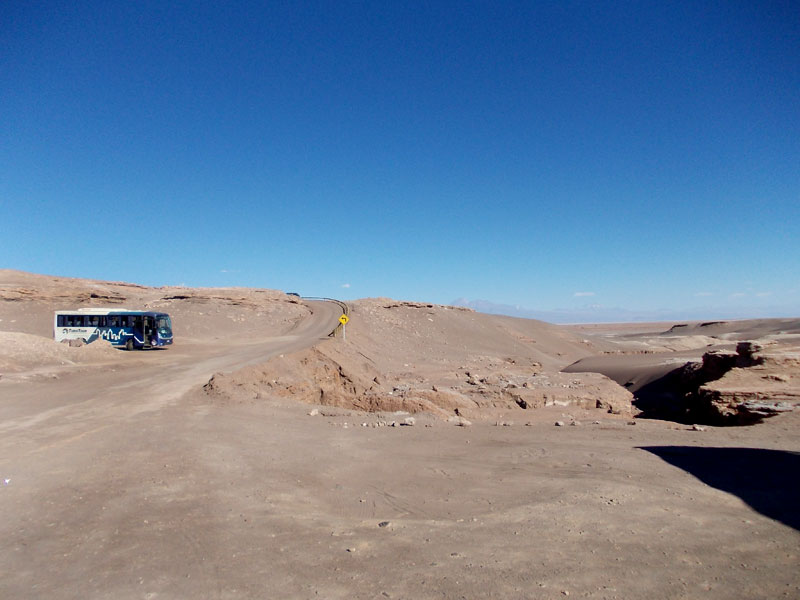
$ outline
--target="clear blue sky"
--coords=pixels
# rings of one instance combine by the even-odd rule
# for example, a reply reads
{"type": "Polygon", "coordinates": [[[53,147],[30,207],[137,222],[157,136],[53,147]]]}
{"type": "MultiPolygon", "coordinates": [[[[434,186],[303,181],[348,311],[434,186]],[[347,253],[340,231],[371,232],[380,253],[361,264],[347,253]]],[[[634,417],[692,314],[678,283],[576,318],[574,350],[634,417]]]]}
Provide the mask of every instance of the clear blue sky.
{"type": "Polygon", "coordinates": [[[48,274],[163,284],[256,286],[345,298],[381,296],[446,303],[458,297],[545,309],[578,307],[589,303],[640,310],[775,306],[800,315],[800,4],[793,2],[224,2],[10,2],[0,5],[0,266],[48,274]]]}

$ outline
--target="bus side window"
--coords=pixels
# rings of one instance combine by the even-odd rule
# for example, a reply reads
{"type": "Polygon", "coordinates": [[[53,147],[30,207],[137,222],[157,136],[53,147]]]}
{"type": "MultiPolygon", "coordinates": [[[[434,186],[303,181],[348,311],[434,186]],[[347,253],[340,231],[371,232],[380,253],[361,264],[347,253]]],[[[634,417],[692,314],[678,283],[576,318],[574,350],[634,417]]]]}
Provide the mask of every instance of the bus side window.
{"type": "Polygon", "coordinates": [[[57,327],[64,327],[65,325],[65,316],[63,315],[57,315],[57,327]]]}

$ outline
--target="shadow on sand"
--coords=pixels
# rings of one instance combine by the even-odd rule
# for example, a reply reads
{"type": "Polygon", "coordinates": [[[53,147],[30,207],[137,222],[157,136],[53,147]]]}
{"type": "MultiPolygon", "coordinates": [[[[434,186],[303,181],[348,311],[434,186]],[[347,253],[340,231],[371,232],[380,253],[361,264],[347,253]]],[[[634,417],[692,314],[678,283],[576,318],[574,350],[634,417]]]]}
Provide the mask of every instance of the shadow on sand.
{"type": "Polygon", "coordinates": [[[640,448],[652,453],[667,462],[693,475],[708,485],[737,496],[759,513],[776,520],[796,530],[800,530],[800,453],[786,451],[751,448],[699,447],[681,446],[646,446],[640,448]]]}

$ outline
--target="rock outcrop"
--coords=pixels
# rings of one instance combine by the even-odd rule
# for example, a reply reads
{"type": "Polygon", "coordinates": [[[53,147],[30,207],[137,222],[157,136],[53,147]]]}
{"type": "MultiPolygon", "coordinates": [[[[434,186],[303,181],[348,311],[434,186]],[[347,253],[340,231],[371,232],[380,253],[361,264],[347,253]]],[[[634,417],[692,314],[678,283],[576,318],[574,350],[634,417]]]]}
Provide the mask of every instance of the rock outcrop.
{"type": "Polygon", "coordinates": [[[712,422],[746,424],[760,421],[764,418],[796,409],[800,404],[800,348],[779,348],[748,342],[738,344],[733,366],[720,377],[698,387],[694,400],[696,410],[707,414],[712,422]]]}
{"type": "Polygon", "coordinates": [[[780,347],[771,343],[740,342],[735,351],[715,351],[704,354],[703,363],[689,363],[684,367],[682,375],[687,391],[687,407],[693,421],[717,424],[749,424],[758,422],[767,417],[796,409],[800,404],[800,347],[780,347]]]}
{"type": "Polygon", "coordinates": [[[359,361],[347,356],[330,356],[325,349],[316,348],[276,358],[264,364],[243,369],[231,374],[215,374],[204,387],[206,394],[220,403],[250,402],[270,398],[288,398],[314,404],[372,412],[425,412],[445,418],[455,415],[475,419],[490,418],[498,411],[520,411],[552,406],[598,409],[605,413],[632,416],[631,394],[604,376],[596,373],[574,374],[544,372],[537,368],[511,369],[484,374],[465,369],[460,370],[458,380],[449,385],[438,385],[422,377],[398,377],[379,372],[366,361],[359,361]]]}

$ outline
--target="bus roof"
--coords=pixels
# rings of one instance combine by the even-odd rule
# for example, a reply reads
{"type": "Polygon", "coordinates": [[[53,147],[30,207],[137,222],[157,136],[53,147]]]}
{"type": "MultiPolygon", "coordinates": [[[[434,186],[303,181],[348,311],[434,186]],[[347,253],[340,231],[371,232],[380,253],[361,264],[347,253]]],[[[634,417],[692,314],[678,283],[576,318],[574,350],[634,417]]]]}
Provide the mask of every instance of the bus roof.
{"type": "Polygon", "coordinates": [[[55,315],[68,315],[77,314],[100,315],[128,314],[152,316],[161,315],[168,315],[167,313],[156,311],[147,311],[137,310],[120,307],[107,308],[97,307],[93,307],[89,308],[82,308],[71,310],[59,310],[55,311],[55,315]]]}

